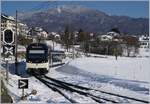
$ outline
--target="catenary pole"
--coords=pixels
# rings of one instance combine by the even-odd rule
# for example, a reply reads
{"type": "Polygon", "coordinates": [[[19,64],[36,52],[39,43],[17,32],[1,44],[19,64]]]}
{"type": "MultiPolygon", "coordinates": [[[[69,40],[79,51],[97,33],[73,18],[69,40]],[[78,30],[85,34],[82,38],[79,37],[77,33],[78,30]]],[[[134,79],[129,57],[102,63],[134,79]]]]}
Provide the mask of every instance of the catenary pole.
{"type": "Polygon", "coordinates": [[[17,37],[18,33],[17,35],[18,31],[17,32],[18,27],[17,25],[18,23],[17,24],[18,11],[16,9],[16,28],[15,41],[15,72],[18,76],[18,63],[17,56],[18,58],[17,53],[17,48],[18,46],[17,37]]]}

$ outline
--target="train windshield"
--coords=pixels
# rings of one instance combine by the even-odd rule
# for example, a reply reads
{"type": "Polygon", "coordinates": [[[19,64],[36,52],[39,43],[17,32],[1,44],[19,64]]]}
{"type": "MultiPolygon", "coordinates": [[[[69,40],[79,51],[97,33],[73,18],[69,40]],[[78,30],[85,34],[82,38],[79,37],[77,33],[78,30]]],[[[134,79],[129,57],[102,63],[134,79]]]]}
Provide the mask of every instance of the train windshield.
{"type": "Polygon", "coordinates": [[[36,63],[48,62],[48,48],[46,44],[38,43],[32,43],[34,44],[30,44],[27,48],[26,53],[27,51],[26,56],[26,60],[27,62],[36,63]]]}
{"type": "Polygon", "coordinates": [[[32,62],[35,63],[39,63],[43,61],[47,61],[48,59],[48,55],[47,50],[30,50],[28,51],[27,60],[32,62]]]}

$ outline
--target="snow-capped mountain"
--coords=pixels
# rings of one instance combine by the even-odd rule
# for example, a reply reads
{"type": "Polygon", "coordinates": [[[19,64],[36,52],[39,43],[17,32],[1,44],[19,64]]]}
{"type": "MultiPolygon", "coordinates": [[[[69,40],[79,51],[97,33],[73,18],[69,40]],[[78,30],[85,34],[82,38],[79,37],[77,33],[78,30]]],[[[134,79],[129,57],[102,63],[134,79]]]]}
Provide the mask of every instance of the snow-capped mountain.
{"type": "Polygon", "coordinates": [[[93,32],[106,32],[115,27],[118,27],[121,32],[131,34],[137,34],[148,33],[149,26],[148,25],[148,19],[146,18],[133,18],[125,16],[112,16],[98,10],[91,9],[86,7],[75,5],[63,5],[53,8],[51,8],[47,10],[32,12],[21,14],[19,16],[22,21],[27,24],[31,27],[33,26],[37,26],[41,27],[50,32],[52,31],[56,31],[56,32],[60,31],[64,31],[64,28],[68,25],[74,30],[79,30],[81,27],[84,31],[93,32]]]}

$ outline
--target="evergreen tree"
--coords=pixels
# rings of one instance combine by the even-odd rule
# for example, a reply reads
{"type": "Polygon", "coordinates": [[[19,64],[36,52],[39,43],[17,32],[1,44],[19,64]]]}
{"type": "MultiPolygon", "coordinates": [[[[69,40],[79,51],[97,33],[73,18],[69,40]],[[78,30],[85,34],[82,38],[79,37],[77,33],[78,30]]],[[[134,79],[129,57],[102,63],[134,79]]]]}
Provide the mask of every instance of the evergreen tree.
{"type": "Polygon", "coordinates": [[[116,33],[120,34],[120,32],[118,28],[113,28],[109,31],[117,32],[116,33]]]}
{"type": "Polygon", "coordinates": [[[85,34],[83,30],[81,28],[78,32],[78,37],[77,41],[79,42],[83,42],[85,38],[85,34]]]}

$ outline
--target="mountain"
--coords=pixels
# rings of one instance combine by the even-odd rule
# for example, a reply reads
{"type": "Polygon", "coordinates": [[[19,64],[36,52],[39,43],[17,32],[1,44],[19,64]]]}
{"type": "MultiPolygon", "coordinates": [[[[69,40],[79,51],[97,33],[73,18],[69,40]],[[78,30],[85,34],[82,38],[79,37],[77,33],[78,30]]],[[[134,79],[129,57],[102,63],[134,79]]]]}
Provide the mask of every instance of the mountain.
{"type": "Polygon", "coordinates": [[[19,14],[20,20],[25,23],[30,27],[34,27],[36,26],[41,27],[46,30],[50,32],[54,31],[61,32],[59,31],[64,31],[65,27],[68,26],[73,30],[79,30],[80,28],[88,32],[99,32],[104,33],[102,32],[107,32],[111,29],[115,27],[115,28],[119,28],[119,30],[123,33],[134,34],[140,34],[147,33],[148,35],[149,27],[149,19],[147,18],[133,18],[126,16],[112,16],[98,10],[92,9],[86,7],[74,5],[64,5],[56,8],[52,8],[44,11],[28,12],[30,13],[19,14]]]}

